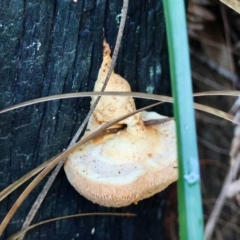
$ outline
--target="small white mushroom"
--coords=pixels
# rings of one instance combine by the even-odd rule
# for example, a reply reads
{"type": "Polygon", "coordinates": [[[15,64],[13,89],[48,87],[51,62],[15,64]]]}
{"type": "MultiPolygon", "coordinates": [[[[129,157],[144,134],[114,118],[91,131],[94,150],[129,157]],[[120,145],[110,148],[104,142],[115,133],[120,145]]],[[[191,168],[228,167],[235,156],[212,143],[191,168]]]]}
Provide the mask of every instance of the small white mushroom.
{"type": "MultiPolygon", "coordinates": [[[[119,125],[125,124],[126,128],[119,130],[116,134],[104,135],[88,142],[72,153],[68,158],[64,166],[67,177],[70,182],[79,193],[95,203],[109,207],[120,207],[125,206],[151,196],[165,189],[168,185],[177,180],[177,156],[175,130],[175,124],[173,120],[161,124],[145,126],[144,121],[156,119],[161,119],[165,117],[153,112],[144,112],[134,115],[120,122],[119,125]]],[[[134,100],[130,97],[111,96],[101,97],[101,99],[88,123],[86,135],[96,130],[99,126],[103,124],[135,110],[134,100]]],[[[103,61],[94,90],[99,92],[101,89],[111,62],[110,51],[108,44],[104,41],[104,48],[103,61]]],[[[113,72],[105,91],[131,91],[130,87],[127,81],[113,72]]],[[[94,102],[96,98],[94,96],[91,101],[94,102]]]]}

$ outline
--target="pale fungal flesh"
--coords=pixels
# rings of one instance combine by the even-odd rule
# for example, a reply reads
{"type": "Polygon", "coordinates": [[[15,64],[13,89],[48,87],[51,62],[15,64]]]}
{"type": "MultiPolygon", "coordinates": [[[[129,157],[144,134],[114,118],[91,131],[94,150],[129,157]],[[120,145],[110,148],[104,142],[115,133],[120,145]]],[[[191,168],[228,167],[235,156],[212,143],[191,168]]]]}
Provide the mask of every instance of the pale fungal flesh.
{"type": "MultiPolygon", "coordinates": [[[[68,179],[77,191],[91,201],[107,207],[120,207],[125,206],[151,196],[165,189],[168,185],[177,180],[177,156],[175,132],[175,124],[173,120],[161,124],[145,126],[143,121],[166,118],[156,113],[146,111],[123,120],[119,125],[126,124],[126,128],[123,129],[114,134],[104,135],[94,139],[83,145],[69,156],[65,164],[65,171],[68,179]]],[[[135,110],[134,100],[130,97],[122,97],[112,96],[110,97],[102,97],[89,122],[85,134],[86,135],[95,130],[103,124],[135,110]]],[[[104,48],[103,61],[94,90],[100,91],[104,80],[111,62],[110,51],[108,44],[104,41],[104,48]]],[[[107,86],[106,91],[131,91],[130,87],[127,81],[113,72],[107,86]]],[[[94,97],[92,101],[96,101],[94,97]]]]}

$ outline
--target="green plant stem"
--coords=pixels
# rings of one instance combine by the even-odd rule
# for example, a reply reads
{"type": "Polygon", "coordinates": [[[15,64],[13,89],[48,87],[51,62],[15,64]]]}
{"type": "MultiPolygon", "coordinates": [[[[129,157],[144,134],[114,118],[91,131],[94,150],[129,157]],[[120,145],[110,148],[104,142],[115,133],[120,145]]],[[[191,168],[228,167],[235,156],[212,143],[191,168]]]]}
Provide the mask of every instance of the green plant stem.
{"type": "Polygon", "coordinates": [[[178,196],[179,219],[180,233],[180,239],[185,240],[198,240],[203,239],[203,228],[202,205],[200,186],[200,180],[198,154],[197,147],[193,105],[192,86],[191,81],[189,55],[186,20],[184,1],[182,0],[163,0],[164,5],[164,9],[167,31],[169,53],[171,74],[172,91],[174,98],[174,114],[176,122],[177,132],[178,155],[179,165],[178,196]]]}

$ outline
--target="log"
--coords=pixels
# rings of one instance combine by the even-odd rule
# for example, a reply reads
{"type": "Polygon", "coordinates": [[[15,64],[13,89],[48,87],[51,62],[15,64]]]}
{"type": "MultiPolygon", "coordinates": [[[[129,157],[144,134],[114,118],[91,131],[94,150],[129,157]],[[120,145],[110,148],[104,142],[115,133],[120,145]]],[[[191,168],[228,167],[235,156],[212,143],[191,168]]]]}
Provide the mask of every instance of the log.
{"type": "MultiPolygon", "coordinates": [[[[114,0],[109,1],[103,0],[79,0],[75,3],[68,0],[1,0],[0,5],[0,109],[29,100],[55,94],[86,91],[92,91],[102,59],[102,44],[104,35],[113,50],[117,34],[121,13],[122,1],[114,0]]],[[[158,194],[151,198],[130,206],[118,209],[102,207],[87,200],[78,194],[68,182],[62,169],[50,190],[34,220],[35,223],[47,219],[71,214],[93,212],[127,212],[136,213],[137,217],[92,216],[64,220],[46,224],[33,229],[26,234],[25,239],[59,239],[110,239],[123,240],[148,239],[167,239],[164,227],[164,219],[166,200],[166,191],[158,194]]],[[[90,98],[59,100],[29,106],[0,115],[0,191],[43,162],[65,149],[89,110],[90,98]]],[[[170,95],[169,69],[162,1],[156,0],[142,1],[130,1],[126,26],[115,71],[129,81],[133,91],[145,92],[170,95]]],[[[20,229],[30,208],[46,181],[47,176],[27,198],[17,212],[5,231],[1,239],[5,239],[20,229]]],[[[27,185],[25,184],[0,203],[0,220],[2,220],[17,198],[27,185]]],[[[157,109],[159,113],[167,115],[172,113],[172,106],[165,104],[157,109]]],[[[147,105],[150,101],[137,100],[137,107],[147,105]]]]}

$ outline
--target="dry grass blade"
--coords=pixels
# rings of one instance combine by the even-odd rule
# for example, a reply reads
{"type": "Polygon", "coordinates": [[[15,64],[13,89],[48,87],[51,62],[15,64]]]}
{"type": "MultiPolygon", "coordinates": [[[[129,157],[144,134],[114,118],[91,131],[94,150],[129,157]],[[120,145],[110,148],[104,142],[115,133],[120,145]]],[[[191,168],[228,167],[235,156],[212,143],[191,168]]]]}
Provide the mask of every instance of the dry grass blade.
{"type": "MultiPolygon", "coordinates": [[[[13,216],[22,203],[26,198],[29,194],[37,185],[56,165],[72,151],[77,148],[80,144],[75,144],[73,147],[67,150],[57,157],[49,164],[47,166],[28,186],[23,192],[12,207],[8,213],[5,217],[0,226],[0,237],[13,216]]],[[[82,144],[81,140],[79,143],[81,142],[82,144]]]]}
{"type": "MultiPolygon", "coordinates": [[[[29,101],[6,108],[0,111],[0,114],[21,107],[31,105],[37,103],[53,100],[79,97],[100,96],[113,96],[111,95],[120,96],[131,96],[137,98],[147,99],[167,102],[172,103],[173,103],[173,98],[168,96],[159,95],[133,92],[84,92],[82,93],[77,93],[63,94],[46,97],[29,101]]],[[[195,109],[203,111],[222,118],[234,123],[239,124],[233,120],[233,116],[227,113],[220,110],[203,105],[195,103],[194,106],[195,109]]],[[[225,95],[230,96],[236,96],[240,95],[240,91],[209,91],[211,92],[206,92],[198,93],[194,94],[194,97],[203,96],[225,95]]]]}
{"type": "Polygon", "coordinates": [[[222,91],[211,91],[196,93],[193,94],[194,97],[205,96],[233,96],[238,97],[240,95],[240,91],[224,90],[222,91]]]}
{"type": "MultiPolygon", "coordinates": [[[[40,98],[31,100],[8,107],[0,111],[0,114],[3,113],[17,109],[23,107],[39,103],[50,101],[64,99],[75,98],[79,97],[78,94],[79,93],[71,93],[69,94],[62,94],[56,95],[45,97],[40,98]]],[[[82,97],[90,97],[90,95],[88,94],[87,94],[82,97]]]]}
{"type": "Polygon", "coordinates": [[[139,98],[156,100],[161,101],[168,102],[172,103],[173,101],[171,97],[160,95],[142,93],[132,92],[77,92],[79,93],[74,93],[62,94],[54,95],[31,100],[21,103],[8,107],[2,110],[0,110],[0,114],[17,109],[23,107],[29,106],[34,104],[46,102],[56,100],[66,99],[83,97],[100,96],[110,96],[114,95],[119,96],[133,96],[139,98]]]}
{"type": "Polygon", "coordinates": [[[128,217],[133,217],[137,216],[136,214],[132,213],[109,213],[100,212],[96,213],[84,213],[71,215],[67,216],[59,217],[51,219],[37,223],[32,225],[26,229],[20,231],[16,233],[7,239],[8,240],[15,240],[21,236],[21,235],[26,233],[28,231],[38,226],[55,221],[61,220],[78,217],[93,216],[111,216],[128,217]]]}
{"type": "Polygon", "coordinates": [[[195,109],[203,111],[219,117],[229,121],[233,123],[235,123],[239,125],[240,124],[236,121],[234,119],[233,115],[227,113],[222,111],[215,108],[210,107],[200,104],[195,103],[194,105],[195,109]]]}
{"type": "Polygon", "coordinates": [[[237,0],[219,0],[228,6],[229,7],[233,9],[237,12],[240,13],[240,2],[237,0]]]}
{"type": "MultiPolygon", "coordinates": [[[[135,92],[79,92],[81,93],[76,93],[60,94],[41,98],[35,99],[18,104],[8,107],[2,110],[0,110],[0,114],[13,110],[23,107],[39,103],[56,100],[74,98],[82,97],[101,96],[110,96],[114,95],[119,96],[129,96],[138,98],[155,100],[173,103],[173,98],[168,96],[152,94],[143,93],[135,92]]],[[[196,93],[193,94],[194,97],[207,96],[238,96],[240,95],[240,91],[227,91],[223,90],[225,91],[212,91],[196,93]]]]}
{"type": "Polygon", "coordinates": [[[0,202],[5,198],[12,192],[28,180],[35,175],[41,171],[56,158],[54,157],[45,162],[36,168],[29,172],[25,175],[16,181],[0,192],[0,202]]]}
{"type": "Polygon", "coordinates": [[[129,114],[123,116],[111,122],[106,124],[101,127],[96,131],[88,136],[84,138],[70,148],[58,156],[51,162],[47,165],[47,166],[28,186],[23,192],[12,207],[8,213],[5,217],[0,226],[0,237],[13,216],[22,203],[26,198],[29,194],[44,177],[58,164],[61,160],[65,158],[73,151],[79,147],[79,146],[96,137],[109,127],[126,118],[144,110],[145,110],[162,103],[156,103],[140,109],[136,111],[129,114]]]}
{"type": "MultiPolygon", "coordinates": [[[[99,96],[114,96],[112,95],[121,96],[130,96],[132,97],[144,99],[148,99],[173,103],[173,98],[168,96],[153,94],[144,93],[136,92],[83,92],[77,93],[71,93],[54,95],[46,97],[31,100],[11,106],[4,109],[0,110],[0,114],[17,109],[22,107],[29,106],[34,104],[41,103],[49,101],[65,99],[74,98],[84,97],[99,96]]],[[[233,96],[237,97],[240,95],[240,91],[224,90],[222,91],[210,91],[195,93],[194,92],[193,97],[208,96],[233,96]]]]}

